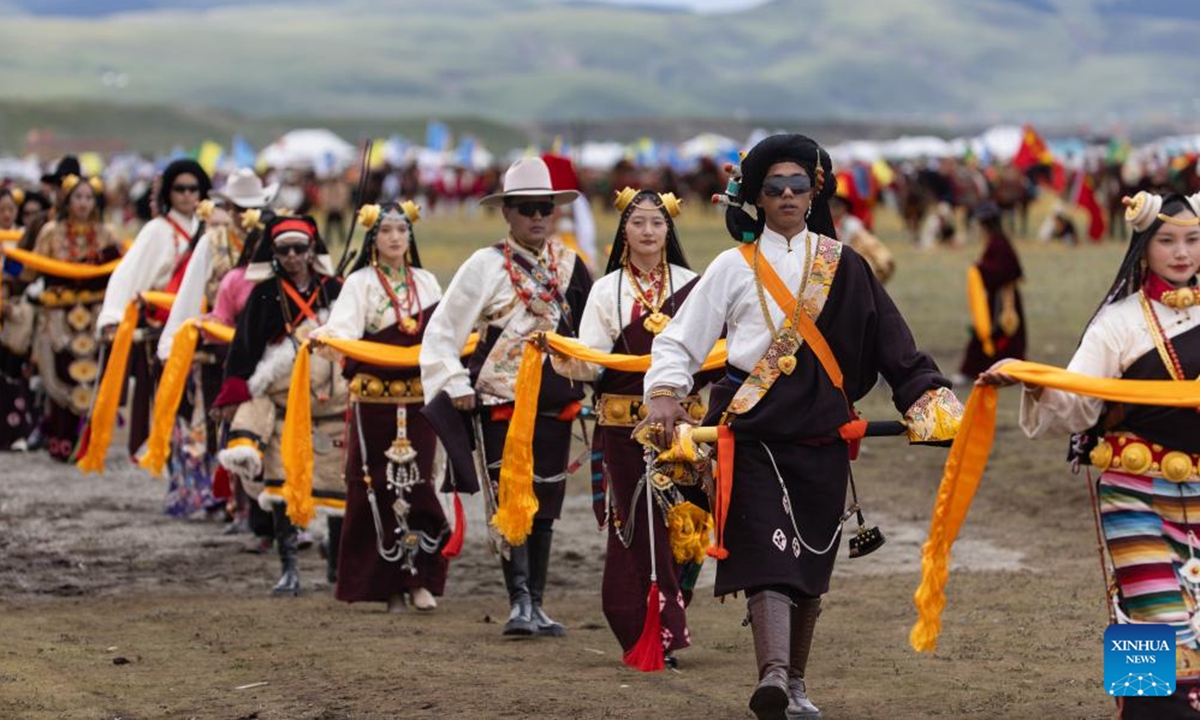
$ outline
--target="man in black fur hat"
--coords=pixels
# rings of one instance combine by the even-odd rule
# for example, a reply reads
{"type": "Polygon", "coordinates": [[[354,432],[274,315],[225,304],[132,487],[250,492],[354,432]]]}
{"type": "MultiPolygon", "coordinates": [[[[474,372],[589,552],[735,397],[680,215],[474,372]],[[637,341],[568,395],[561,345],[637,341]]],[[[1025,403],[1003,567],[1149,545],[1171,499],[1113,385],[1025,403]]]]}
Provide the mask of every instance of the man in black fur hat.
{"type": "Polygon", "coordinates": [[[688,421],[678,400],[688,395],[695,371],[727,327],[728,376],[713,386],[706,425],[720,425],[717,479],[713,501],[718,544],[708,552],[719,560],[714,594],[746,593],[760,680],[749,703],[759,719],[819,719],[819,711],[808,698],[804,675],[822,594],[827,592],[844,517],[849,464],[862,431],[851,406],[873,387],[881,373],[892,388],[894,405],[905,417],[911,442],[945,442],[954,431],[962,408],[931,358],[918,350],[907,325],[864,259],[836,240],[828,203],[837,185],[828,154],[807,136],[793,134],[768,137],[749,152],[728,190],[727,228],[741,247],[725,251],[714,260],[671,324],[654,341],[652,365],[644,384],[651,412],[639,429],[658,447],[670,445],[676,424],[688,421]]]}

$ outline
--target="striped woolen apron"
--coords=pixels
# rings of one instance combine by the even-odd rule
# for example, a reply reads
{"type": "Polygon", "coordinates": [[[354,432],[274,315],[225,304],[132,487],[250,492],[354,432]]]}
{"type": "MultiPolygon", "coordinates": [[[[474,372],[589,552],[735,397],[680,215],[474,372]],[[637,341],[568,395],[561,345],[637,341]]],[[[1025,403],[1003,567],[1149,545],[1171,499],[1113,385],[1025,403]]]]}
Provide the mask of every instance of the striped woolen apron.
{"type": "MultiPolygon", "coordinates": [[[[1102,474],[1098,484],[1098,498],[1103,532],[1115,569],[1115,578],[1121,593],[1125,612],[1135,621],[1171,624],[1176,630],[1178,643],[1197,648],[1197,636],[1189,621],[1190,613],[1195,604],[1189,591],[1190,582],[1183,577],[1182,567],[1190,558],[1188,533],[1190,529],[1200,537],[1200,482],[1172,482],[1164,479],[1109,471],[1102,474]]],[[[1200,558],[1200,547],[1193,552],[1200,558]]]]}

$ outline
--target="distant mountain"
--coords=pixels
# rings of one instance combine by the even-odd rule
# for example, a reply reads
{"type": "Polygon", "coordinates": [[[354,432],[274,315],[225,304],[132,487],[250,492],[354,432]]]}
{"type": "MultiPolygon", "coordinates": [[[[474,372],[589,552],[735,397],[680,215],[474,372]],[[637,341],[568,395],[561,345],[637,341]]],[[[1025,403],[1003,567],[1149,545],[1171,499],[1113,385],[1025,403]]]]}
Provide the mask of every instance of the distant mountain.
{"type": "Polygon", "coordinates": [[[0,0],[37,14],[9,14],[0,26],[1,99],[74,99],[219,107],[259,116],[299,115],[388,116],[471,115],[513,123],[635,117],[830,118],[947,124],[1024,120],[1104,126],[1192,119],[1200,65],[1194,61],[1200,30],[1200,2],[1187,0],[943,0],[903,3],[885,0],[777,0],[735,13],[707,14],[564,0],[343,0],[109,0],[0,0]]]}

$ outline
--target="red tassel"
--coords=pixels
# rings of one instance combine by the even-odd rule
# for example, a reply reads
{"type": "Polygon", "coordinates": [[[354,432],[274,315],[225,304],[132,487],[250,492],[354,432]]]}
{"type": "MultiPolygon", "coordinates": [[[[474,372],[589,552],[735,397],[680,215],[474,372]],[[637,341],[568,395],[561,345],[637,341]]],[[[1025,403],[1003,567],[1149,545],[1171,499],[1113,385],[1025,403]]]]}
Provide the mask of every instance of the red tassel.
{"type": "Polygon", "coordinates": [[[654,672],[664,669],[664,655],[661,631],[661,599],[657,582],[651,582],[647,598],[647,610],[643,630],[636,644],[624,654],[624,663],[628,666],[643,672],[654,672]]]}
{"type": "Polygon", "coordinates": [[[213,499],[224,500],[232,497],[232,491],[229,474],[224,466],[218,466],[213,475],[212,490],[213,499]]]}
{"type": "Polygon", "coordinates": [[[465,537],[466,525],[465,515],[462,503],[458,493],[454,492],[453,498],[455,519],[454,517],[454,529],[446,545],[442,550],[442,554],[444,558],[449,559],[456,557],[461,553],[465,537]]]}

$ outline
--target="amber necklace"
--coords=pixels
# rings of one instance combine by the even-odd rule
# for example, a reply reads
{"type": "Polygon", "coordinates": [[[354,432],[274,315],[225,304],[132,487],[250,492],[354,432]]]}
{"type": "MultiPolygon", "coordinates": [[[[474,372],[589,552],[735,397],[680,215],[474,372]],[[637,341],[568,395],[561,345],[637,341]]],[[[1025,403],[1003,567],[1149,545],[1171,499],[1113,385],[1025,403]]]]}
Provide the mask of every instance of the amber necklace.
{"type": "Polygon", "coordinates": [[[1173,345],[1163,329],[1157,315],[1152,307],[1144,289],[1139,291],[1139,301],[1151,335],[1160,358],[1173,380],[1183,380],[1184,374],[1181,363],[1173,345]]]}
{"type": "Polygon", "coordinates": [[[667,287],[666,276],[670,272],[664,252],[661,264],[656,269],[660,270],[662,275],[656,287],[652,277],[649,290],[642,288],[631,260],[625,263],[625,272],[636,300],[647,312],[643,320],[643,327],[654,335],[661,333],[665,329],[671,318],[661,310],[667,299],[667,287]],[[656,297],[652,299],[649,292],[654,290],[656,297]]]}

